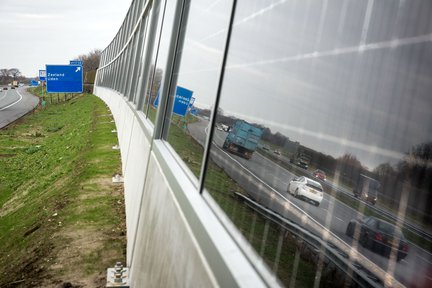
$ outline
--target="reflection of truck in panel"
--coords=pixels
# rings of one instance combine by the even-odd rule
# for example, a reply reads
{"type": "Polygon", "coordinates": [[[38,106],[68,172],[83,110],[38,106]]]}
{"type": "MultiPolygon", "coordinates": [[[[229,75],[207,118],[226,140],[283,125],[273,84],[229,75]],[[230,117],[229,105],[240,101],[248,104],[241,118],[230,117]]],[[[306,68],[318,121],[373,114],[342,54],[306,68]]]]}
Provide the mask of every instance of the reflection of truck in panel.
{"type": "Polygon", "coordinates": [[[224,141],[223,148],[226,149],[232,153],[238,154],[242,156],[247,159],[251,158],[253,153],[257,148],[259,140],[260,140],[263,133],[262,129],[254,126],[242,120],[238,120],[232,127],[229,131],[229,133],[224,141]]]}
{"type": "Polygon", "coordinates": [[[353,190],[354,196],[370,203],[373,205],[377,202],[378,195],[380,188],[380,182],[372,178],[362,174],[360,174],[357,180],[353,190]]]}

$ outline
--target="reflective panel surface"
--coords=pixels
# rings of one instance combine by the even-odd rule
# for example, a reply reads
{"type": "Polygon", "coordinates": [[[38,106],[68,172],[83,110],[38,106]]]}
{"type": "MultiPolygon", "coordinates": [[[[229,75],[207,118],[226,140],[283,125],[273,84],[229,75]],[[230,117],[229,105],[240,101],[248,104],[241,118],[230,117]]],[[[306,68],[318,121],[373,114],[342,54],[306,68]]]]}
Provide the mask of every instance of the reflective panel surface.
{"type": "Polygon", "coordinates": [[[426,287],[432,285],[431,230],[432,147],[431,48],[432,23],[430,16],[432,4],[426,1],[269,1],[239,2],[236,10],[226,68],[214,130],[214,136],[210,156],[212,162],[207,171],[205,187],[275,273],[285,286],[341,286],[354,281],[355,263],[376,276],[380,284],[398,283],[408,286],[426,287]],[[336,266],[340,254],[352,267],[342,272],[336,266]],[[316,242],[307,233],[317,235],[323,242],[316,242]],[[328,242],[338,251],[328,252],[328,242]]]}
{"type": "Polygon", "coordinates": [[[154,123],[156,115],[157,102],[155,102],[164,76],[164,70],[166,67],[168,59],[168,53],[173,26],[175,6],[176,6],[175,1],[172,0],[160,1],[154,2],[155,8],[154,14],[158,16],[158,20],[155,23],[156,27],[154,37],[155,41],[151,42],[150,45],[154,45],[151,49],[151,57],[147,69],[149,69],[147,73],[148,79],[145,86],[144,107],[144,113],[146,113],[149,120],[154,123]]]}
{"type": "Polygon", "coordinates": [[[184,9],[189,9],[189,17],[183,19],[183,23],[187,22],[187,27],[180,32],[185,40],[182,48],[176,55],[179,62],[178,72],[172,76],[177,80],[175,97],[170,100],[172,108],[166,118],[166,137],[168,141],[195,175],[199,177],[204,149],[202,148],[206,142],[209,130],[208,123],[210,116],[210,110],[215,102],[220,77],[222,61],[226,40],[226,31],[222,31],[227,26],[232,6],[231,1],[220,1],[216,3],[209,1],[193,2],[184,9]]]}

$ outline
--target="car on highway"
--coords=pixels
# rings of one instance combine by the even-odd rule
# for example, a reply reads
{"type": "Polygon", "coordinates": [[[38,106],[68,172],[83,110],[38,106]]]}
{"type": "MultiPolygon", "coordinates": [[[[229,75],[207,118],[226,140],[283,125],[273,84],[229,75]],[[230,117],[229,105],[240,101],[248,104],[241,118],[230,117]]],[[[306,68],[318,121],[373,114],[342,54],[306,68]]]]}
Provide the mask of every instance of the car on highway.
{"type": "Polygon", "coordinates": [[[308,161],[307,159],[299,158],[291,158],[290,161],[290,163],[292,163],[297,166],[306,170],[308,169],[308,161]]]}
{"type": "Polygon", "coordinates": [[[363,174],[359,174],[358,178],[353,190],[354,197],[358,198],[373,205],[377,202],[380,189],[381,185],[379,181],[363,174]]]}
{"type": "Polygon", "coordinates": [[[302,176],[300,177],[296,177],[291,180],[288,185],[288,192],[298,198],[300,198],[313,203],[315,206],[319,206],[323,198],[323,189],[320,183],[307,177],[302,176]]]}
{"type": "Polygon", "coordinates": [[[262,145],[262,150],[269,152],[270,150],[270,148],[264,145],[263,147],[262,145]]]}
{"type": "Polygon", "coordinates": [[[324,181],[326,181],[326,176],[325,172],[319,169],[317,169],[313,172],[313,176],[318,179],[324,181]]]}
{"type": "Polygon", "coordinates": [[[3,90],[8,90],[8,87],[3,87],[3,90]]]}
{"type": "Polygon", "coordinates": [[[408,244],[400,228],[384,220],[371,216],[360,219],[352,219],[348,224],[346,231],[346,235],[358,241],[363,246],[388,258],[393,250],[397,261],[404,259],[408,254],[408,244]]]}

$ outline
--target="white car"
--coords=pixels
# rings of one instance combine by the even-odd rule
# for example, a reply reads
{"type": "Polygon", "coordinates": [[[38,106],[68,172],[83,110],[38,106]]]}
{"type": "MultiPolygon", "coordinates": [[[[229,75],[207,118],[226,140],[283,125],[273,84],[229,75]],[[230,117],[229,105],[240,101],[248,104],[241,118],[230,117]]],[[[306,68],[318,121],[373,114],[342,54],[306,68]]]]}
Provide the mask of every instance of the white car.
{"type": "Polygon", "coordinates": [[[296,177],[291,180],[288,185],[288,192],[296,197],[301,198],[313,202],[315,206],[319,206],[323,198],[323,189],[320,183],[307,177],[302,176],[300,177],[296,177]]]}

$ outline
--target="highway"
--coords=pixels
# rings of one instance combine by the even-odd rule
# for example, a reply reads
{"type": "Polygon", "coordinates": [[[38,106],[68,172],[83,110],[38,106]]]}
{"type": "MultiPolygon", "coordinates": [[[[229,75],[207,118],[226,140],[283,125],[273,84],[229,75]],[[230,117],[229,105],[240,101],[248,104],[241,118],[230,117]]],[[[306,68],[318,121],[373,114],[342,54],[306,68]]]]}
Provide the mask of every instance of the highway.
{"type": "Polygon", "coordinates": [[[0,129],[21,117],[27,113],[35,108],[38,104],[39,98],[27,92],[25,87],[15,88],[17,89],[11,89],[8,86],[8,90],[0,90],[0,129]]]}
{"type": "MultiPolygon", "coordinates": [[[[213,151],[218,150],[217,154],[226,159],[229,159],[224,169],[228,170],[230,165],[235,162],[242,167],[261,181],[271,187],[270,189],[262,189],[259,193],[255,191],[247,191],[267,207],[289,219],[299,221],[290,211],[291,207],[286,205],[287,202],[301,209],[304,213],[309,215],[316,221],[331,231],[332,234],[353,247],[379,267],[390,273],[399,281],[410,288],[413,284],[420,285],[416,287],[432,286],[432,255],[419,247],[411,243],[408,256],[399,262],[390,261],[389,259],[371,251],[363,247],[357,243],[353,243],[352,239],[345,235],[345,231],[348,223],[351,219],[363,217],[360,213],[354,210],[338,200],[331,195],[332,191],[326,191],[324,198],[319,207],[317,207],[307,202],[296,198],[287,193],[287,187],[289,182],[295,175],[284,168],[280,166],[258,153],[254,153],[250,160],[228,153],[220,148],[226,136],[226,132],[216,130],[214,134],[214,140],[213,151]]],[[[205,120],[200,121],[189,125],[188,128],[192,136],[200,141],[206,137],[204,132],[209,122],[205,120]]],[[[233,179],[240,183],[245,182],[245,179],[233,179]]]]}

